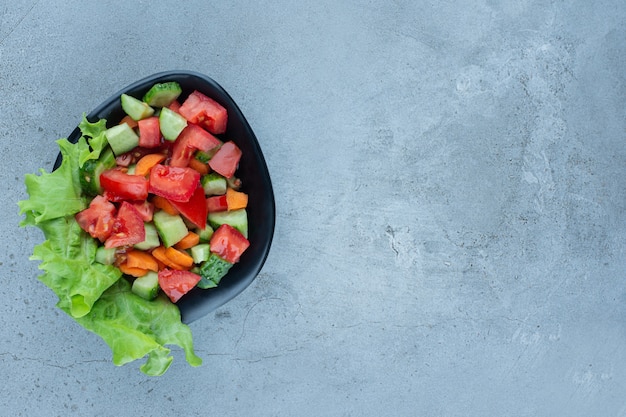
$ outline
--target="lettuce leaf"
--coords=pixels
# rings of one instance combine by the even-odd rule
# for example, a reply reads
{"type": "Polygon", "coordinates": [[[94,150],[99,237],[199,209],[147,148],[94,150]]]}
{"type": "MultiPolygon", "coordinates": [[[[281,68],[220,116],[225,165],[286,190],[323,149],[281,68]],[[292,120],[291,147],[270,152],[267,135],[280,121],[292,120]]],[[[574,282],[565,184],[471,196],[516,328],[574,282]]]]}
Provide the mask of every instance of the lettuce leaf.
{"type": "MultiPolygon", "coordinates": [[[[128,281],[121,279],[104,293],[93,307],[90,313],[77,319],[77,322],[87,329],[99,335],[109,346],[113,353],[113,363],[119,366],[147,356],[147,360],[140,368],[146,375],[155,376],[162,375],[169,367],[173,359],[165,345],[178,345],[184,349],[187,362],[194,367],[202,364],[202,359],[194,354],[192,336],[189,326],[182,324],[179,309],[162,294],[153,301],[148,301],[134,294],[128,281]]],[[[66,311],[69,304],[65,302],[59,306],[66,311]]]]}
{"type": "Polygon", "coordinates": [[[59,168],[49,174],[41,170],[40,175],[28,174],[24,178],[29,199],[18,202],[21,215],[25,215],[19,226],[34,226],[42,230],[46,241],[35,246],[30,260],[41,261],[39,268],[45,272],[38,278],[59,297],[57,307],[72,317],[83,327],[101,337],[111,347],[114,365],[122,365],[147,356],[146,362],[139,368],[147,375],[162,375],[169,367],[173,359],[166,345],[177,345],[183,348],[187,362],[193,366],[198,366],[203,362],[194,352],[191,332],[188,326],[182,323],[179,308],[163,295],[152,301],[147,301],[132,293],[130,284],[116,267],[95,262],[95,254],[99,243],[82,230],[73,216],[88,206],[89,200],[82,196],[79,175],[80,161],[97,158],[107,144],[104,132],[106,121],[91,123],[84,116],[80,126],[82,135],[75,145],[64,139],[57,140],[63,159],[59,168]]]}
{"type": "Polygon", "coordinates": [[[72,317],[77,318],[86,315],[105,290],[115,283],[122,275],[119,269],[113,266],[105,265],[95,262],[95,254],[97,247],[96,241],[83,231],[73,217],[67,217],[47,221],[40,225],[47,240],[41,244],[35,246],[33,254],[30,259],[43,261],[38,267],[46,272],[38,278],[46,285],[55,292],[59,299],[68,301],[70,307],[68,312],[72,317]]]}
{"type": "Polygon", "coordinates": [[[94,123],[90,123],[83,112],[82,120],[79,127],[84,138],[86,136],[90,149],[81,149],[80,154],[78,159],[79,167],[82,167],[87,160],[94,159],[98,159],[102,151],[108,144],[105,134],[106,128],[106,119],[100,119],[94,123]]]}
{"type": "Polygon", "coordinates": [[[72,144],[66,139],[57,140],[63,159],[59,169],[47,174],[43,169],[39,170],[41,175],[29,174],[25,175],[25,186],[30,199],[18,202],[20,213],[27,216],[21,221],[20,226],[38,225],[48,220],[75,214],[87,207],[88,203],[86,199],[82,197],[79,179],[79,170],[77,158],[81,151],[89,148],[85,138],[81,138],[76,144],[72,144]]]}

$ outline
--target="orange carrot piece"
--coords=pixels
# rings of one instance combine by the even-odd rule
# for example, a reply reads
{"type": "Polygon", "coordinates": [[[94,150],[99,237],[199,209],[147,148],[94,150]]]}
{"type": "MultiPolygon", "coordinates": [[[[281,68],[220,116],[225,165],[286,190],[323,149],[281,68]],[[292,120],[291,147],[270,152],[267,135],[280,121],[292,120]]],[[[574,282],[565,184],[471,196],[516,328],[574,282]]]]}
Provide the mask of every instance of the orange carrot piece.
{"type": "Polygon", "coordinates": [[[157,260],[150,254],[146,252],[139,250],[134,250],[127,252],[126,264],[132,268],[140,268],[150,270],[155,272],[159,270],[157,260]]]}
{"type": "Polygon", "coordinates": [[[199,235],[195,233],[190,231],[186,236],[173,246],[177,249],[182,250],[189,249],[194,246],[195,246],[199,243],[200,239],[199,235]]]}
{"type": "Polygon", "coordinates": [[[154,204],[155,208],[158,208],[165,211],[166,212],[171,215],[175,215],[180,213],[179,212],[166,198],[159,196],[155,195],[152,199],[152,203],[154,204]]]}
{"type": "Polygon", "coordinates": [[[172,261],[166,254],[166,247],[160,246],[152,250],[152,255],[160,262],[166,267],[179,270],[184,270],[188,269],[172,261]]]}
{"type": "Polygon", "coordinates": [[[127,114],[120,122],[119,124],[127,123],[132,129],[136,128],[138,125],[137,121],[136,121],[129,116],[127,114]]]}
{"type": "Polygon", "coordinates": [[[118,267],[122,273],[136,277],[141,277],[147,274],[149,270],[147,269],[129,266],[127,262],[125,262],[120,264],[119,263],[118,267]]]}
{"type": "Polygon", "coordinates": [[[199,160],[195,158],[192,158],[189,163],[188,166],[193,169],[197,171],[202,175],[205,175],[209,173],[209,168],[208,164],[204,163],[199,160]]]}
{"type": "Polygon", "coordinates": [[[226,195],[228,210],[233,210],[242,209],[247,207],[248,199],[248,194],[235,190],[231,188],[227,188],[226,195]]]}
{"type": "Polygon", "coordinates": [[[135,167],[135,175],[146,176],[155,165],[163,161],[167,157],[162,154],[148,154],[139,159],[135,167]]]}
{"type": "Polygon", "coordinates": [[[165,255],[173,262],[186,268],[192,267],[194,263],[193,258],[185,252],[176,249],[172,247],[165,248],[165,255]]]}

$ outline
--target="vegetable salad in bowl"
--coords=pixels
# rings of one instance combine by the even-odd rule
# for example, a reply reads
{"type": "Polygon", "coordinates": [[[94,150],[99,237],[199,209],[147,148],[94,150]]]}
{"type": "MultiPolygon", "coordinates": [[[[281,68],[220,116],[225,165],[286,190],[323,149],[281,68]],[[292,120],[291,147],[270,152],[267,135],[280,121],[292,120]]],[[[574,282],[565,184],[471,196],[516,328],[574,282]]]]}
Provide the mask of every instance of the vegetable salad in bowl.
{"type": "MultiPolygon", "coordinates": [[[[51,173],[27,174],[25,182],[29,198],[18,203],[23,219],[20,225],[39,227],[46,240],[35,247],[31,259],[39,261],[43,274],[38,278],[59,297],[58,307],[87,329],[99,335],[111,347],[114,365],[122,365],[146,357],[140,371],[153,376],[164,374],[173,360],[167,345],[180,345],[190,366],[198,366],[203,362],[195,353],[190,329],[181,317],[186,297],[190,299],[190,312],[199,305],[212,303],[204,312],[225,302],[241,291],[257,274],[267,255],[271,234],[260,241],[261,253],[249,235],[256,220],[249,222],[250,206],[261,197],[248,192],[246,180],[237,172],[250,144],[229,136],[229,109],[202,91],[191,73],[193,84],[185,77],[179,83],[173,74],[142,80],[139,89],[128,88],[110,101],[117,111],[108,111],[108,118],[84,114],[72,140],[59,139],[60,157],[51,173]],[[233,270],[233,288],[213,301],[207,292],[217,291],[233,270]]],[[[273,232],[273,197],[268,175],[264,197],[270,196],[269,229],[273,232]]],[[[261,166],[266,170],[259,150],[261,166]]]]}

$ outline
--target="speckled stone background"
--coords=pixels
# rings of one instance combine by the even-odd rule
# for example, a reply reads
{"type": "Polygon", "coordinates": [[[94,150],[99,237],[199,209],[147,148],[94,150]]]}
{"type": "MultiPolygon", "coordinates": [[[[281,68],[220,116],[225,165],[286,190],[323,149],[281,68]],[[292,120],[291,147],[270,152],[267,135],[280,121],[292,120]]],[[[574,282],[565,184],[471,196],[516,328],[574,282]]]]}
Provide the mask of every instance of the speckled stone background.
{"type": "Polygon", "coordinates": [[[626,417],[626,4],[622,1],[487,1],[466,2],[384,1],[246,2],[48,1],[19,0],[0,5],[0,145],[5,161],[0,177],[3,207],[0,248],[0,414],[15,416],[569,416],[626,417]],[[17,201],[26,197],[23,175],[52,167],[58,151],[54,140],[68,135],[85,113],[134,80],[168,69],[197,70],[217,80],[239,104],[260,141],[273,180],[277,207],[277,226],[271,253],[257,280],[237,298],[191,326],[203,367],[191,369],[178,349],[171,369],[160,379],[141,375],[137,363],[115,368],[107,345],[55,308],[56,297],[38,280],[37,264],[27,259],[42,236],[36,229],[20,229],[17,201]]]}

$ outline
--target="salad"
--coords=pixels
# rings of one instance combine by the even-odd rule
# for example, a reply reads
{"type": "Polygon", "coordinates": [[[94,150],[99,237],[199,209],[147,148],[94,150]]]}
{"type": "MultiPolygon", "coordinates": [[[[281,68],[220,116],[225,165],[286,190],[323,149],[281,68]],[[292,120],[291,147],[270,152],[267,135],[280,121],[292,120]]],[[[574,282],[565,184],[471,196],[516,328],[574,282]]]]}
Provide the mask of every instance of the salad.
{"type": "Polygon", "coordinates": [[[190,329],[183,323],[176,303],[192,289],[208,290],[216,287],[249,246],[247,207],[248,197],[236,175],[242,152],[234,142],[225,138],[228,115],[224,107],[199,91],[193,91],[182,101],[182,87],[176,82],[155,83],[142,98],[122,94],[120,100],[125,116],[113,124],[104,119],[90,122],[84,114],[79,127],[81,135],[75,144],[63,139],[57,140],[63,160],[57,170],[26,175],[25,183],[29,199],[18,202],[23,219],[19,225],[39,227],[46,240],[35,247],[31,259],[41,261],[39,268],[45,272],[38,278],[59,297],[57,306],[85,328],[99,335],[111,348],[115,366],[148,357],[140,369],[147,375],[161,375],[167,370],[173,359],[166,345],[179,345],[183,350],[190,366],[198,366],[203,362],[195,353],[190,329]]]}

